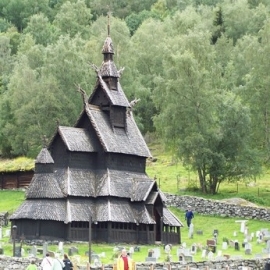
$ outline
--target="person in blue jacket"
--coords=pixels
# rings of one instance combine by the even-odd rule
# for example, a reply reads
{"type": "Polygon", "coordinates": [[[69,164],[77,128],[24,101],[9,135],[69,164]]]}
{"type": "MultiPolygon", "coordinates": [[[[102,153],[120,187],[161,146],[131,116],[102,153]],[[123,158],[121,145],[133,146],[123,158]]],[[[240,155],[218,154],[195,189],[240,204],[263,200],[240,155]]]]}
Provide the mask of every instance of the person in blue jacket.
{"type": "Polygon", "coordinates": [[[186,210],[185,219],[187,222],[187,226],[190,227],[191,221],[194,217],[194,215],[191,209],[189,208],[190,209],[186,210]]]}

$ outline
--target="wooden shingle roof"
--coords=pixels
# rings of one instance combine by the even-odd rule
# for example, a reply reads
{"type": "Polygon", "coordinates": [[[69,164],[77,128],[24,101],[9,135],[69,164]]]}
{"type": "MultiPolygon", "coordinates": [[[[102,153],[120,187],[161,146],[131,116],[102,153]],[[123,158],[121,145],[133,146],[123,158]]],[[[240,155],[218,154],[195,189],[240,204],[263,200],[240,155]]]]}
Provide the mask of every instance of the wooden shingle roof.
{"type": "MultiPolygon", "coordinates": [[[[127,107],[131,107],[129,102],[119,82],[117,84],[117,91],[115,90],[111,91],[105,82],[100,76],[99,79],[98,77],[99,82],[96,87],[96,88],[100,85],[103,90],[105,94],[108,98],[110,102],[113,106],[120,106],[127,107]]],[[[91,95],[89,99],[89,104],[91,101],[91,99],[95,92],[95,90],[92,95],[91,95]]]]}
{"type": "Polygon", "coordinates": [[[97,177],[96,186],[96,196],[110,196],[122,198],[129,198],[133,201],[145,201],[152,188],[155,183],[143,173],[139,173],[133,172],[107,169],[107,170],[98,173],[97,177]]]}
{"type": "Polygon", "coordinates": [[[179,219],[166,207],[163,207],[163,220],[164,224],[171,226],[179,227],[183,227],[183,225],[179,219]]]}
{"type": "Polygon", "coordinates": [[[54,161],[52,157],[51,156],[51,155],[47,149],[47,148],[43,147],[45,148],[42,148],[35,161],[36,164],[40,163],[41,164],[50,164],[54,163],[54,161]]]}
{"type": "Polygon", "coordinates": [[[61,198],[65,197],[60,186],[56,177],[57,176],[52,173],[35,173],[32,179],[27,191],[26,192],[26,198],[61,198]]]}
{"type": "Polygon", "coordinates": [[[64,200],[43,199],[45,200],[28,200],[24,201],[16,211],[16,212],[11,215],[10,219],[27,219],[42,220],[46,220],[65,221],[66,217],[66,204],[65,200],[64,200]]]}
{"type": "Polygon", "coordinates": [[[71,127],[59,126],[58,131],[62,139],[66,146],[69,151],[88,152],[95,152],[96,150],[94,146],[95,145],[92,141],[91,136],[90,138],[89,134],[86,129],[80,128],[71,127]]]}
{"type": "Polygon", "coordinates": [[[107,114],[106,114],[95,106],[88,105],[86,108],[86,112],[91,122],[102,145],[105,152],[120,153],[133,155],[145,157],[151,157],[151,154],[133,118],[132,114],[127,118],[126,125],[126,130],[121,128],[117,129],[113,129],[111,125],[107,114]]]}
{"type": "Polygon", "coordinates": [[[113,222],[155,224],[155,222],[150,215],[145,207],[142,203],[132,204],[125,200],[121,200],[114,198],[100,198],[96,200],[88,198],[88,199],[69,198],[68,200],[52,200],[47,199],[41,200],[26,200],[15,213],[11,215],[10,219],[21,219],[48,220],[61,221],[67,223],[74,221],[89,221],[91,215],[93,222],[98,222],[113,221],[113,222]]]}

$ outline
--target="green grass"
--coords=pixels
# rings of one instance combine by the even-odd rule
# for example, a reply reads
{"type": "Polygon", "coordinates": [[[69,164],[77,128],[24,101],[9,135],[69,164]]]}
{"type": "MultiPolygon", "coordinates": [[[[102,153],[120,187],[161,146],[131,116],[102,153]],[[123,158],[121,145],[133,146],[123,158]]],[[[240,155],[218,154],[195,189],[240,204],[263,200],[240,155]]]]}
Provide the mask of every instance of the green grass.
{"type": "Polygon", "coordinates": [[[25,192],[20,190],[1,190],[0,193],[0,212],[7,212],[7,210],[10,214],[14,212],[20,205],[24,200],[25,198],[25,192]]]}
{"type": "Polygon", "coordinates": [[[255,180],[249,181],[240,181],[232,183],[227,181],[222,182],[220,186],[217,194],[213,195],[200,193],[199,188],[199,183],[197,174],[185,168],[177,158],[173,157],[173,155],[165,151],[163,147],[160,144],[154,143],[149,145],[150,150],[156,161],[148,161],[146,170],[149,177],[156,179],[158,185],[164,193],[165,192],[182,195],[190,195],[203,197],[205,198],[218,200],[221,199],[237,197],[245,199],[249,201],[265,207],[270,207],[270,189],[269,185],[270,179],[270,171],[264,168],[263,174],[255,180]]]}

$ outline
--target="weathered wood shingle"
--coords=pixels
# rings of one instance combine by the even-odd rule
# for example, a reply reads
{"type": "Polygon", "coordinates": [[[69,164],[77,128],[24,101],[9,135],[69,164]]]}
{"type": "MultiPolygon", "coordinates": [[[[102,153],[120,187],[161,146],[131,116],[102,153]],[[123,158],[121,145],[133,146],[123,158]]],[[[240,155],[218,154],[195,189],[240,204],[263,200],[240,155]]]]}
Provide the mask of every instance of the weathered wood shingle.
{"type": "Polygon", "coordinates": [[[151,157],[151,154],[133,118],[132,114],[127,118],[126,123],[126,130],[120,128],[118,129],[113,129],[110,123],[108,115],[94,106],[89,105],[86,109],[87,114],[98,136],[103,147],[105,152],[119,153],[139,156],[146,157],[151,157]]]}
{"type": "Polygon", "coordinates": [[[87,130],[80,128],[68,127],[62,126],[58,126],[58,131],[69,151],[89,152],[93,152],[96,151],[94,144],[92,141],[91,137],[87,131],[87,130]]]}

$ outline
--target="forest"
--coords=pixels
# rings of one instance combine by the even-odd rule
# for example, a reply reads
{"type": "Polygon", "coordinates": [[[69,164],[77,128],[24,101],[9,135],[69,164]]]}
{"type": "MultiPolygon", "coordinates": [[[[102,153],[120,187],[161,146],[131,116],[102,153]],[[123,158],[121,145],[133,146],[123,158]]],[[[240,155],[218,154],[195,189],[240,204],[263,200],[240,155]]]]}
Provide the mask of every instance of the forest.
{"type": "Polygon", "coordinates": [[[109,24],[115,51],[114,60],[118,69],[125,67],[120,82],[129,100],[140,99],[133,111],[138,125],[143,135],[154,134],[164,143],[169,151],[186,166],[195,171],[198,175],[202,192],[216,193],[219,183],[225,180],[232,181],[255,178],[270,164],[270,62],[268,58],[270,51],[270,0],[134,0],[1,0],[0,5],[0,154],[2,158],[24,156],[35,158],[42,147],[47,145],[55,132],[58,125],[74,125],[82,109],[83,104],[81,96],[76,89],[77,84],[90,95],[95,85],[96,77],[93,67],[101,65],[103,58],[101,52],[109,24]]]}

